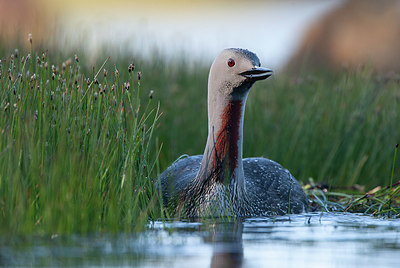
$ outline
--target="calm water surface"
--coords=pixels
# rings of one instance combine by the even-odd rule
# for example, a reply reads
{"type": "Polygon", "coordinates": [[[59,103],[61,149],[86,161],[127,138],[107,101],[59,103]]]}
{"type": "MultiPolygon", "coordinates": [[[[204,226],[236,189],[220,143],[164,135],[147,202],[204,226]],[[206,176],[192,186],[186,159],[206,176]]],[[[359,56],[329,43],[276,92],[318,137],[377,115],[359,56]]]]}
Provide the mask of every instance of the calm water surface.
{"type": "Polygon", "coordinates": [[[17,238],[10,241],[0,240],[0,266],[35,266],[39,265],[54,266],[120,266],[155,267],[310,267],[400,267],[400,219],[386,220],[355,214],[333,213],[309,213],[309,214],[285,216],[274,218],[257,218],[247,219],[242,222],[228,223],[170,222],[165,224],[158,222],[150,223],[147,231],[137,234],[124,234],[114,235],[100,234],[91,236],[17,238]]]}

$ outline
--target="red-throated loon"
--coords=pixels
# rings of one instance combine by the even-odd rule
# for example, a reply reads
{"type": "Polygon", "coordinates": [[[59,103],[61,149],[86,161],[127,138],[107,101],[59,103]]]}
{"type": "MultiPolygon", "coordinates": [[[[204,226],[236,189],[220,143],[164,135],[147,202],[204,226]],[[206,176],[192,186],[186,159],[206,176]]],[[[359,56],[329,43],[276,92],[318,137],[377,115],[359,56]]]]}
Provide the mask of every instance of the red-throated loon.
{"type": "Polygon", "coordinates": [[[206,146],[203,155],[190,156],[177,161],[161,174],[161,188],[164,204],[173,216],[188,217],[214,216],[229,215],[242,217],[278,215],[290,213],[301,213],[307,209],[307,197],[299,184],[290,172],[274,161],[264,158],[250,158],[242,159],[243,121],[246,99],[251,87],[256,81],[268,78],[273,72],[269,69],[261,67],[259,59],[255,54],[246,49],[224,49],[215,59],[210,70],[208,82],[208,136],[206,146]]]}

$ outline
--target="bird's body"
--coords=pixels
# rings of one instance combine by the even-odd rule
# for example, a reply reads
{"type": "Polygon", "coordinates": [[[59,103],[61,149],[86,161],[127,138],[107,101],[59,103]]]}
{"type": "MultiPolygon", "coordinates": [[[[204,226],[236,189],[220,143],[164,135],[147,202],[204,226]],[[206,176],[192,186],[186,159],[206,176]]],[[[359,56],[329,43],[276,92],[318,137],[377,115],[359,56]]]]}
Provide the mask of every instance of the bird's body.
{"type": "Polygon", "coordinates": [[[250,51],[241,49],[225,49],[215,60],[210,70],[208,92],[208,137],[206,147],[203,155],[191,156],[178,160],[160,175],[161,187],[164,204],[173,215],[184,217],[217,216],[223,215],[244,216],[257,216],[278,215],[304,212],[307,206],[307,199],[301,187],[291,174],[279,164],[266,158],[249,158],[242,160],[243,119],[246,99],[251,87],[255,81],[265,79],[271,75],[271,70],[261,67],[258,57],[250,51]]]}
{"type": "Polygon", "coordinates": [[[202,155],[190,156],[178,160],[163,173],[162,178],[163,200],[165,205],[169,206],[173,213],[183,213],[184,216],[195,217],[203,215],[226,215],[226,212],[239,216],[262,216],[281,215],[289,213],[302,213],[305,209],[307,199],[303,191],[298,183],[290,173],[279,164],[271,160],[264,158],[247,158],[243,160],[245,193],[240,200],[233,189],[224,189],[223,185],[214,184],[214,187],[206,187],[203,193],[194,198],[190,190],[193,184],[199,169],[202,159],[202,155]],[[233,193],[226,195],[226,191],[233,193]],[[174,181],[168,178],[176,178],[174,181]],[[289,208],[289,198],[291,203],[289,208]],[[186,203],[181,201],[186,199],[186,203]],[[170,191],[168,189],[175,189],[170,191]]]}

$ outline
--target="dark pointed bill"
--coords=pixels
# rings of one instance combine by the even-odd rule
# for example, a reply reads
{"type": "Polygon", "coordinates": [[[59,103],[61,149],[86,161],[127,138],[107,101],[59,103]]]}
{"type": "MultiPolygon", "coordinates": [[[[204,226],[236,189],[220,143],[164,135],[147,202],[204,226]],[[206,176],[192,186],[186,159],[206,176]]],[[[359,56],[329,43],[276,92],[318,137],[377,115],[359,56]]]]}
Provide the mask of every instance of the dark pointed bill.
{"type": "Polygon", "coordinates": [[[262,80],[267,78],[271,76],[273,72],[272,70],[267,68],[261,67],[255,67],[251,69],[243,72],[239,74],[253,81],[262,80]]]}

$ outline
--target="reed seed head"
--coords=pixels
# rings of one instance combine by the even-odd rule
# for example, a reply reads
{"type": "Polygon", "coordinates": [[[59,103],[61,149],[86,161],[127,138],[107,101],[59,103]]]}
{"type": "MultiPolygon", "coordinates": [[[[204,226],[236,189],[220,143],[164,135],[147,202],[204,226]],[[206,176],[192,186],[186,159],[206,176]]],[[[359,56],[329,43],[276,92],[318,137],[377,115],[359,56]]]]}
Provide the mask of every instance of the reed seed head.
{"type": "Polygon", "coordinates": [[[124,82],[124,87],[128,92],[130,88],[130,83],[128,82],[124,82]]]}
{"type": "Polygon", "coordinates": [[[32,34],[30,33],[29,32],[28,37],[30,44],[32,44],[32,34]]]}
{"type": "Polygon", "coordinates": [[[153,98],[154,90],[150,90],[149,97],[151,100],[153,98]]]}
{"type": "Polygon", "coordinates": [[[129,73],[134,71],[135,67],[135,65],[133,64],[129,64],[128,71],[129,73]]]}
{"type": "Polygon", "coordinates": [[[138,72],[137,74],[137,78],[140,82],[141,79],[141,75],[142,77],[141,72],[138,72]]]}

